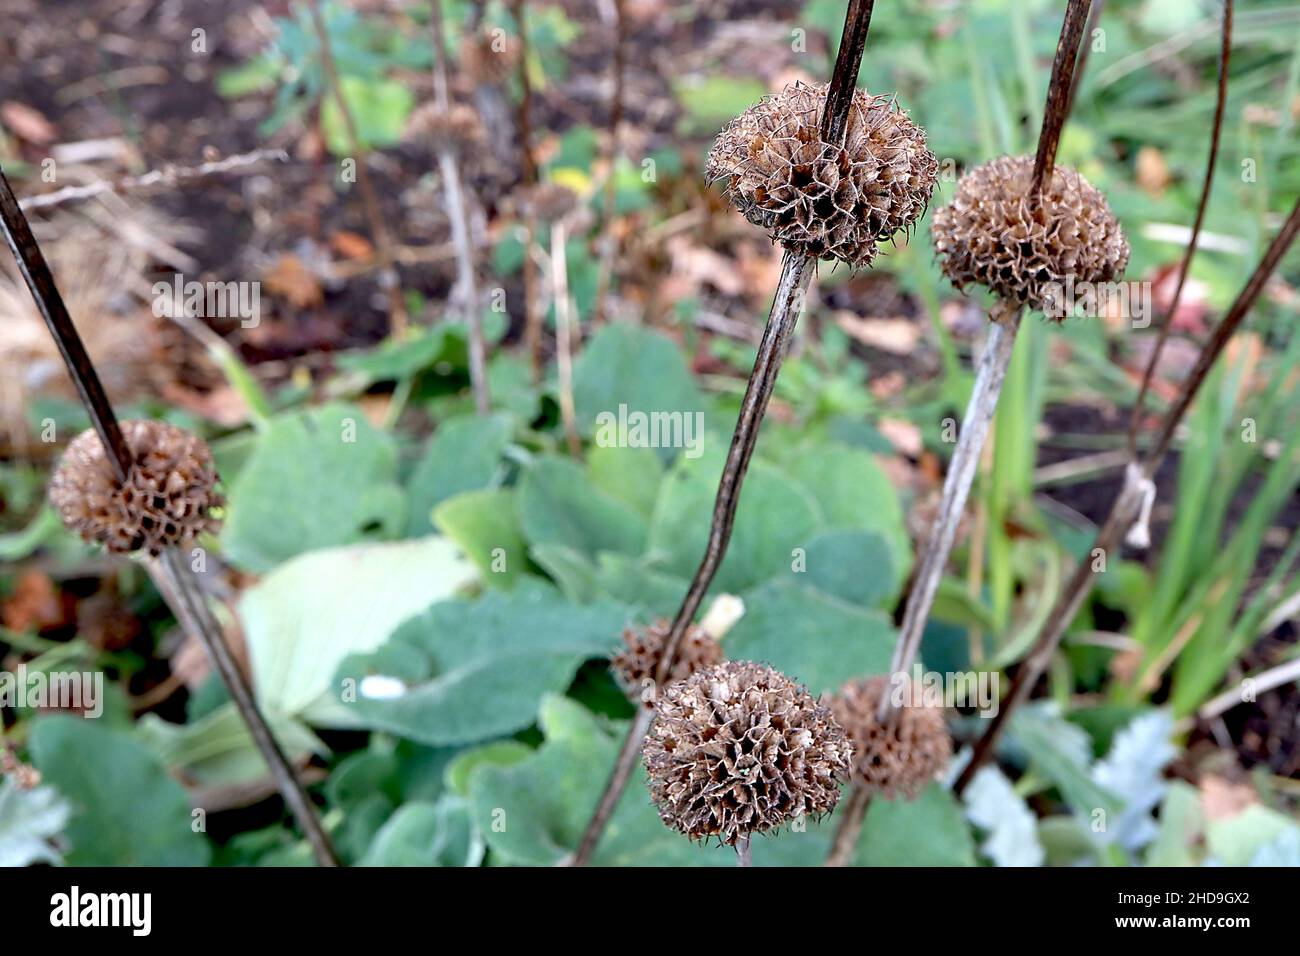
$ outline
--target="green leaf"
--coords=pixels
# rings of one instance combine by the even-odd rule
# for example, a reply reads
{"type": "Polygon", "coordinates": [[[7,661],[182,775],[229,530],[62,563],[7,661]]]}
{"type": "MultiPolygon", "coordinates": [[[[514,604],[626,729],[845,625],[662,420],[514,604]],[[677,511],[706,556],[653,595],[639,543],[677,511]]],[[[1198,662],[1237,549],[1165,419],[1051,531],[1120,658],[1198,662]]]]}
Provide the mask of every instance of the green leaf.
{"type": "Polygon", "coordinates": [[[593,485],[602,492],[626,505],[648,520],[652,515],[664,470],[661,460],[653,449],[644,447],[595,446],[588,453],[587,466],[593,485]]]}
{"type": "Polygon", "coordinates": [[[534,749],[514,739],[506,739],[487,744],[461,753],[446,768],[445,777],[448,788],[460,796],[468,796],[470,780],[473,771],[482,766],[504,767],[513,765],[527,759],[533,755],[534,749]]]}
{"type": "MultiPolygon", "coordinates": [[[[754,461],[742,490],[730,546],[713,585],[714,593],[740,593],[790,569],[796,548],[804,547],[822,525],[817,507],[806,491],[770,465],[754,461]]],[[[698,459],[681,458],[663,480],[652,521],[649,544],[659,570],[689,579],[694,573],[705,550],[715,497],[724,460],[720,450],[698,459]]]]}
{"type": "Polygon", "coordinates": [[[592,558],[600,551],[619,551],[633,555],[643,553],[646,539],[646,521],[626,505],[598,490],[580,466],[566,458],[544,457],[536,460],[524,474],[519,486],[518,507],[524,536],[531,546],[554,545],[566,547],[592,558]]]}
{"type": "Polygon", "coordinates": [[[1145,863],[1149,867],[1164,866],[1197,866],[1197,859],[1192,849],[1202,841],[1205,822],[1199,791],[1189,784],[1176,780],[1170,783],[1161,806],[1159,831],[1155,839],[1147,848],[1145,863]]]}
{"type": "Polygon", "coordinates": [[[891,620],[879,612],[865,610],[789,582],[773,582],[745,595],[746,613],[723,641],[729,659],[764,661],[808,687],[811,694],[832,693],[853,677],[887,672],[896,636],[891,620]]]}
{"type": "Polygon", "coordinates": [[[359,679],[360,694],[351,711],[364,726],[432,745],[466,744],[511,733],[533,724],[543,695],[566,689],[584,660],[611,654],[628,619],[627,609],[607,602],[580,608],[569,603],[548,586],[534,585],[503,593],[492,592],[477,601],[455,600],[440,602],[403,625],[377,655],[358,655],[345,662],[339,676],[359,679]],[[370,686],[382,686],[383,693],[371,694],[370,686]]]}
{"type": "Polygon", "coordinates": [[[883,608],[891,604],[899,585],[889,544],[883,536],[875,532],[853,531],[833,531],[822,533],[807,543],[805,583],[830,596],[863,607],[883,608]]]}
{"type": "Polygon", "coordinates": [[[514,490],[487,489],[463,493],[445,501],[434,510],[433,520],[438,529],[460,546],[480,571],[485,584],[509,589],[523,572],[526,561],[526,547],[519,524],[514,490]]]}
{"type": "MultiPolygon", "coordinates": [[[[340,90],[356,125],[357,145],[363,148],[387,147],[400,142],[406,121],[414,105],[414,94],[403,84],[397,81],[368,79],[344,75],[339,78],[340,90]]],[[[335,96],[327,95],[321,105],[321,127],[328,148],[336,157],[350,156],[355,148],[335,96]]]]}
{"type": "Polygon", "coordinates": [[[873,800],[868,811],[854,857],[854,865],[888,867],[911,866],[975,866],[974,842],[960,806],[950,791],[937,783],[932,783],[914,800],[873,800]]]}
{"type": "Polygon", "coordinates": [[[0,778],[0,867],[23,867],[39,864],[57,865],[63,860],[53,842],[62,832],[69,818],[69,807],[53,786],[39,786],[29,790],[21,788],[7,778],[0,778]]]}
{"type": "Polygon", "coordinates": [[[1222,865],[1230,867],[1250,865],[1258,852],[1271,845],[1275,846],[1289,833],[1300,833],[1300,828],[1290,817],[1259,804],[1253,804],[1233,816],[1209,821],[1206,830],[1206,841],[1211,857],[1222,865]]]}
{"type": "Polygon", "coordinates": [[[470,820],[468,804],[461,797],[446,795],[435,803],[419,801],[405,804],[398,808],[376,834],[360,865],[374,867],[477,866],[482,858],[484,847],[470,820]]]}
{"type": "Polygon", "coordinates": [[[451,595],[477,578],[474,570],[447,538],[433,537],[399,543],[363,545],[316,552],[289,561],[244,594],[239,608],[252,660],[259,702],[270,712],[328,726],[349,726],[355,717],[351,707],[340,702],[339,687],[330,683],[345,656],[378,648],[399,624],[436,601],[451,595]]]}
{"type": "Polygon", "coordinates": [[[61,716],[37,719],[31,732],[31,752],[44,780],[66,798],[73,812],[66,831],[70,847],[64,860],[71,866],[203,866],[208,862],[210,851],[206,840],[191,828],[191,806],[185,791],[168,775],[146,747],[126,733],[102,727],[94,721],[61,716]]]}
{"type": "Polygon", "coordinates": [[[512,436],[513,422],[509,415],[497,414],[485,417],[470,415],[451,419],[441,424],[408,481],[408,536],[429,534],[431,511],[445,500],[465,492],[488,488],[501,470],[501,457],[512,436]]]}
{"type": "Polygon", "coordinates": [[[706,404],[692,377],[681,352],[671,340],[646,328],[628,323],[610,323],[601,327],[586,345],[574,368],[574,399],[580,428],[589,433],[596,427],[598,415],[612,416],[617,422],[620,405],[626,405],[628,413],[675,412],[685,416],[705,409],[706,404]]]}
{"type": "Polygon", "coordinates": [[[359,408],[335,404],[273,417],[229,492],[229,513],[221,539],[226,556],[233,563],[248,571],[265,572],[291,557],[321,548],[358,542],[370,537],[394,535],[402,528],[404,497],[396,482],[397,458],[392,436],[372,428],[359,408]]]}
{"type": "Polygon", "coordinates": [[[722,75],[700,77],[692,75],[675,83],[674,90],[677,99],[688,112],[687,132],[714,134],[721,125],[742,113],[761,99],[768,91],[765,84],[756,79],[722,75]]]}
{"type": "MultiPolygon", "coordinates": [[[[508,766],[481,766],[470,777],[470,803],[474,820],[497,861],[516,865],[550,866],[574,851],[598,799],[626,729],[625,724],[604,722],[574,701],[550,695],[541,702],[540,721],[546,740],[533,757],[508,766]]],[[[648,797],[640,765],[619,803],[591,862],[597,866],[735,865],[735,853],[727,848],[698,846],[663,825],[648,797]]]]}
{"type": "Polygon", "coordinates": [[[596,575],[596,570],[591,561],[587,556],[571,548],[560,545],[542,545],[529,550],[533,561],[549,575],[567,599],[576,604],[588,604],[601,597],[603,589],[596,575]]]}
{"type": "Polygon", "coordinates": [[[1091,745],[1085,731],[1063,718],[1055,700],[1022,707],[1013,717],[1009,729],[1012,740],[1028,754],[1031,764],[1055,784],[1070,808],[1088,815],[1099,809],[1104,810],[1108,819],[1118,820],[1122,808],[1121,801],[1113,794],[1093,780],[1090,768],[1092,760],[1091,745]]]}

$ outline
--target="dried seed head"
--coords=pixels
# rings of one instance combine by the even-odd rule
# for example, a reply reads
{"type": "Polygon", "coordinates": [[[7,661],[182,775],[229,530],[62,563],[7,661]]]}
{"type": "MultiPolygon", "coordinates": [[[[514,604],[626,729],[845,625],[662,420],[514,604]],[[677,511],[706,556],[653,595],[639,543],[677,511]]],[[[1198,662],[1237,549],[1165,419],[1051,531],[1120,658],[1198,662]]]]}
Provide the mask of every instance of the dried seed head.
{"type": "Polygon", "coordinates": [[[408,137],[428,141],[437,151],[448,147],[460,157],[469,156],[483,147],[486,141],[486,132],[476,111],[472,108],[463,104],[452,104],[446,111],[433,102],[427,102],[413,111],[407,122],[406,133],[408,137]]]}
{"type": "Polygon", "coordinates": [[[660,696],[655,717],[642,750],[653,799],[665,824],[696,840],[716,837],[723,844],[734,845],[741,835],[769,830],[803,815],[820,816],[834,809],[853,757],[849,741],[829,711],[792,680],[766,665],[747,662],[726,662],[699,670],[687,679],[667,685],[660,696]]]}
{"type": "Polygon", "coordinates": [[[1059,290],[1069,276],[1078,282],[1098,283],[1119,280],[1128,264],[1130,247],[1104,196],[1075,171],[1057,164],[1037,203],[1029,202],[1034,156],[1001,157],[969,171],[959,181],[953,202],[935,211],[932,222],[933,243],[944,273],[959,289],[973,282],[989,289],[1005,302],[1049,312],[1055,288],[1059,290]]]}
{"type": "Polygon", "coordinates": [[[510,77],[519,60],[520,44],[517,38],[506,35],[503,31],[495,30],[487,34],[468,35],[462,38],[459,49],[459,57],[462,70],[478,84],[502,84],[510,77]]]}
{"type": "Polygon", "coordinates": [[[929,706],[905,696],[904,706],[895,708],[886,724],[882,725],[877,716],[882,696],[890,692],[892,686],[888,677],[880,676],[848,683],[831,701],[831,709],[835,717],[846,730],[854,748],[853,776],[856,782],[890,800],[900,795],[913,799],[945,768],[951,756],[951,741],[946,728],[942,707],[929,706]]]}
{"type": "Polygon", "coordinates": [[[543,222],[549,223],[564,219],[578,207],[578,196],[574,191],[565,186],[552,182],[542,182],[524,191],[521,202],[525,212],[543,222]]]}
{"type": "Polygon", "coordinates": [[[203,531],[215,531],[219,524],[210,514],[223,501],[215,486],[218,480],[210,451],[201,438],[168,423],[148,420],[122,421],[121,430],[135,461],[124,484],[118,484],[103,446],[94,430],[84,431],[69,444],[51,481],[49,497],[65,525],[85,539],[103,544],[109,551],[123,553],[143,550],[155,557],[168,546],[185,546],[203,531]]]}
{"type": "Polygon", "coordinates": [[[827,96],[827,86],[796,83],[745,111],[720,132],[708,156],[707,174],[711,180],[725,180],[728,197],[749,221],[765,228],[785,247],[821,258],[836,258],[854,267],[871,265],[879,243],[912,226],[923,214],[937,181],[937,160],[927,147],[925,133],[889,98],[855,90],[843,147],[825,143],[818,127],[827,96]]]}
{"type": "MultiPolygon", "coordinates": [[[[671,622],[660,619],[648,628],[628,628],[623,632],[624,649],[612,659],[611,664],[619,681],[630,697],[637,698],[647,686],[653,686],[654,675],[662,657],[664,647],[671,629],[671,622]]],[[[725,657],[720,643],[700,627],[691,625],[683,636],[668,682],[683,680],[702,668],[721,663],[725,657]]],[[[652,700],[646,700],[647,706],[652,706],[652,700]]]]}

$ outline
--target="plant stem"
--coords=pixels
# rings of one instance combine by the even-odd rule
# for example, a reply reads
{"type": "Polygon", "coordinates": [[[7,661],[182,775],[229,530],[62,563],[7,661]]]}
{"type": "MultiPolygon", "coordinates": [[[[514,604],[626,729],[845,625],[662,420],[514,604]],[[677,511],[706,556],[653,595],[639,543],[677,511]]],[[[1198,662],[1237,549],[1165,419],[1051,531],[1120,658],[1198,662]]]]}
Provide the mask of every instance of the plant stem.
{"type": "MultiPolygon", "coordinates": [[[[533,152],[531,111],[532,91],[528,63],[529,49],[524,0],[511,0],[510,5],[520,45],[517,75],[521,93],[517,113],[518,136],[520,141],[521,183],[525,190],[538,184],[538,166],[533,152]]],[[[542,344],[544,316],[540,307],[537,284],[531,260],[532,249],[537,238],[538,224],[530,208],[526,208],[523,217],[524,238],[523,279],[524,309],[525,313],[524,346],[530,358],[534,383],[540,383],[543,371],[542,344]]]]}
{"type": "Polygon", "coordinates": [[[739,836],[735,845],[735,849],[737,856],[737,865],[741,867],[752,867],[751,835],[747,832],[739,836]]]}
{"type": "MultiPolygon", "coordinates": [[[[782,273],[745,395],[719,484],[705,553],[673,622],[655,674],[655,685],[661,688],[672,668],[685,631],[692,621],[720,565],[731,535],[740,491],[756,442],[759,426],[773,390],[787,344],[797,322],[803,292],[812,275],[815,261],[807,255],[786,251],[782,273]]],[[[634,725],[623,744],[621,752],[573,859],[574,865],[584,865],[590,858],[627,783],[645,732],[634,725]]]]}
{"type": "MultiPolygon", "coordinates": [[[[890,669],[893,674],[905,673],[916,657],[928,618],[956,536],[1011,359],[1021,319],[1021,309],[1013,308],[999,320],[994,318],[978,367],[975,383],[945,480],[937,514],[930,531],[904,614],[890,669]]],[[[878,716],[883,721],[890,713],[892,695],[882,695],[878,716]]]]}
{"type": "Polygon", "coordinates": [[[569,293],[567,273],[566,230],[563,222],[557,221],[551,225],[551,264],[557,331],[556,343],[559,384],[559,401],[566,440],[570,454],[575,458],[581,459],[582,448],[577,426],[573,387],[572,358],[575,318],[572,300],[569,293]]]}
{"type": "Polygon", "coordinates": [[[3,171],[0,166],[0,210],[6,242],[15,259],[32,296],[61,354],[83,404],[108,454],[109,462],[119,483],[125,483],[133,461],[133,456],[123,437],[114,412],[80,336],[59,293],[48,265],[3,171]]]}
{"type": "Polygon", "coordinates": [[[364,210],[372,233],[381,286],[385,289],[389,304],[390,333],[396,338],[404,336],[407,330],[408,319],[399,276],[395,267],[390,238],[381,212],[377,194],[370,179],[366,161],[367,151],[362,147],[352,112],[344,96],[327,29],[320,9],[319,0],[306,0],[319,45],[322,65],[328,85],[337,105],[351,152],[355,161],[357,183],[361,193],[364,210]]]}
{"type": "Polygon", "coordinates": [[[1031,200],[1035,200],[1042,190],[1044,183],[1050,182],[1053,171],[1061,133],[1071,105],[1071,93],[1080,45],[1092,0],[1069,0],[1054,60],[1042,127],[1040,132],[1030,192],[1031,200]]]}
{"type": "Polygon", "coordinates": [[[589,823],[573,856],[567,861],[570,865],[583,866],[589,862],[626,786],[654,717],[653,709],[641,703],[619,751],[608,783],[599,800],[589,823]]]}
{"type": "MultiPolygon", "coordinates": [[[[1082,79],[1085,74],[1091,48],[1090,44],[1084,43],[1081,47],[1077,61],[1077,65],[1070,89],[1067,110],[1072,110],[1082,79]]],[[[1100,20],[1105,6],[1105,0],[1096,0],[1088,18],[1084,33],[1086,37],[1090,37],[1100,20]]]]}
{"type": "Polygon", "coordinates": [[[861,831],[871,800],[871,793],[861,784],[854,782],[844,803],[839,809],[839,818],[830,852],[825,863],[829,867],[844,867],[850,864],[860,836],[861,831]]]}
{"type": "Polygon", "coordinates": [[[199,640],[223,681],[258,750],[264,759],[279,790],[307,838],[318,866],[340,866],[332,844],[321,823],[315,807],[256,704],[252,691],[237,663],[181,552],[174,548],[167,548],[157,560],[149,563],[150,572],[185,630],[199,640]]]}
{"type": "MultiPolygon", "coordinates": [[[[969,762],[953,786],[959,796],[991,754],[1012,712],[1023,703],[1049,665],[1066,630],[1075,619],[1095,581],[1094,555],[1108,556],[1120,546],[1122,537],[1135,515],[1140,499],[1139,482],[1129,480],[1116,498],[1087,555],[1077,566],[1049,615],[1038,638],[1021,665],[998,712],[975,745],[969,762]]],[[[1227,313],[1205,345],[1178,401],[1166,413],[1157,439],[1141,465],[1140,476],[1150,481],[1164,459],[1175,432],[1224,348],[1255,304],[1276,267],[1300,231],[1300,199],[1288,217],[1227,313]]]]}
{"type": "MultiPolygon", "coordinates": [[[[444,144],[437,150],[453,242],[457,255],[458,280],[467,302],[466,316],[469,342],[469,369],[476,410],[480,416],[490,412],[490,398],[486,373],[485,345],[482,324],[482,305],[477,284],[474,254],[468,224],[467,201],[462,188],[459,165],[453,149],[444,144]]],[[[451,108],[441,0],[431,0],[430,28],[433,51],[433,68],[436,105],[446,115],[451,108]]]]}
{"type": "Polygon", "coordinates": [[[606,320],[606,303],[612,278],[613,262],[617,244],[613,231],[616,208],[616,164],[619,157],[619,128],[622,121],[624,94],[624,64],[627,26],[626,21],[625,0],[613,0],[615,19],[615,35],[612,66],[613,86],[608,125],[607,161],[608,165],[604,187],[598,280],[592,315],[593,324],[600,324],[606,320]]]}
{"type": "Polygon", "coordinates": [[[847,126],[847,119],[855,91],[875,0],[849,0],[839,47],[828,89],[826,103],[821,120],[821,138],[826,143],[842,145],[847,126]]]}
{"type": "Polygon", "coordinates": [[[1197,210],[1188,244],[1181,260],[1174,293],[1160,326],[1155,346],[1148,361],[1131,415],[1128,437],[1128,452],[1134,461],[1137,457],[1137,440],[1144,404],[1157,366],[1171,331],[1173,318],[1180,302],[1192,259],[1196,251],[1210,195],[1220,144],[1227,97],[1233,21],[1233,0],[1224,0],[1216,105],[1206,169],[1197,210]]]}
{"type": "MultiPolygon", "coordinates": [[[[179,552],[169,548],[150,568],[159,581],[159,587],[185,630],[197,638],[211,656],[253,738],[267,762],[283,796],[304,830],[320,865],[337,865],[338,861],[304,790],[279,750],[200,593],[179,552]]],[[[7,243],[14,254],[31,293],[50,330],[104,446],[118,482],[125,483],[135,460],[123,437],[113,411],[41,251],[3,173],[0,168],[0,212],[7,243]]]]}

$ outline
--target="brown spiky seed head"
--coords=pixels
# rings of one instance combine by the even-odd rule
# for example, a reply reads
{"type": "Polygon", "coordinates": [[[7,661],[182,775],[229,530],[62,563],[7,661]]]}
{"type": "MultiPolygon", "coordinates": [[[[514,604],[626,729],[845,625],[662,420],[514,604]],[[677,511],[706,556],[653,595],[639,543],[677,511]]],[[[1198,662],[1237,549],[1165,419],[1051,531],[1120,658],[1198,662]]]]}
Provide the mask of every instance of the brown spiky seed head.
{"type": "Polygon", "coordinates": [[[465,104],[453,104],[445,110],[433,101],[421,105],[413,111],[407,122],[406,133],[409,138],[427,141],[435,150],[449,148],[460,156],[465,156],[482,147],[486,141],[486,132],[476,111],[465,104]]]}
{"type": "Polygon", "coordinates": [[[714,838],[731,846],[743,835],[770,830],[805,815],[816,817],[831,812],[839,799],[839,782],[846,778],[853,758],[850,743],[828,708],[812,698],[804,688],[771,667],[753,662],[726,662],[702,669],[686,679],[665,686],[642,751],[653,799],[665,824],[697,840],[714,838]]]}
{"type": "Polygon", "coordinates": [[[854,749],[853,778],[870,792],[891,800],[900,795],[912,800],[945,768],[951,756],[951,741],[945,724],[943,708],[926,702],[922,696],[904,692],[901,707],[895,707],[883,725],[877,716],[882,697],[893,689],[889,677],[880,676],[848,683],[831,700],[832,713],[848,734],[854,749]]]}
{"type": "Polygon", "coordinates": [[[552,182],[541,182],[525,190],[522,196],[523,211],[544,223],[552,223],[564,219],[578,207],[579,197],[573,190],[561,184],[552,182]]]}
{"type": "MultiPolygon", "coordinates": [[[[653,706],[653,695],[642,695],[646,688],[653,687],[655,673],[662,658],[664,648],[671,630],[671,623],[664,618],[645,628],[627,628],[623,633],[624,649],[610,661],[616,676],[629,697],[644,699],[646,706],[653,706]]],[[[690,625],[683,636],[667,682],[684,680],[700,669],[723,662],[724,656],[721,644],[701,627],[690,625]]]]}
{"type": "Polygon", "coordinates": [[[721,131],[708,156],[707,176],[725,182],[729,199],[749,221],[764,228],[786,248],[818,257],[839,259],[854,267],[871,265],[879,243],[912,226],[923,214],[937,182],[937,159],[927,147],[925,134],[891,98],[856,90],[849,112],[843,147],[822,140],[819,126],[828,86],[796,83],[748,109],[721,131]]]}
{"type": "Polygon", "coordinates": [[[953,201],[935,212],[931,222],[934,247],[944,273],[959,289],[973,283],[986,287],[1005,302],[1052,314],[1060,312],[1056,299],[1069,276],[1076,284],[1118,281],[1127,266],[1131,247],[1103,195],[1075,170],[1057,165],[1036,203],[1029,196],[1034,164],[1034,156],[1004,156],[970,170],[958,182],[953,201]]]}
{"type": "Polygon", "coordinates": [[[111,552],[122,553],[144,551],[155,557],[167,546],[185,546],[203,531],[215,531],[220,523],[211,514],[223,501],[216,487],[218,478],[209,448],[201,438],[168,423],[149,420],[128,420],[120,423],[124,439],[135,460],[124,484],[118,483],[102,443],[94,430],[84,431],[69,444],[51,481],[49,497],[65,525],[88,541],[101,543],[111,552]]]}
{"type": "Polygon", "coordinates": [[[462,37],[459,48],[459,57],[462,70],[478,84],[502,84],[509,78],[518,64],[521,48],[519,40],[499,30],[462,37]]]}

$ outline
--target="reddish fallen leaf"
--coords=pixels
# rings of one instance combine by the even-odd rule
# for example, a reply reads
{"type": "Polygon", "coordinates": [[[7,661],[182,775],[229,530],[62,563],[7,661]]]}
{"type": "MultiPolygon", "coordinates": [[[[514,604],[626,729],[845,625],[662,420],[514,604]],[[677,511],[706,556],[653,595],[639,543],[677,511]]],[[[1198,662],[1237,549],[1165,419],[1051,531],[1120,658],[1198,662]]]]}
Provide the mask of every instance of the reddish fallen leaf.
{"type": "Polygon", "coordinates": [[[323,291],[317,278],[294,254],[282,254],[263,276],[263,281],[271,294],[284,298],[294,307],[300,309],[314,308],[324,303],[323,291]]]}
{"type": "Polygon", "coordinates": [[[18,137],[34,145],[42,146],[47,145],[57,139],[58,133],[52,123],[38,110],[23,103],[7,100],[0,104],[0,122],[18,137]]]}
{"type": "Polygon", "coordinates": [[[1135,177],[1140,188],[1154,197],[1159,197],[1165,190],[1172,179],[1168,164],[1160,150],[1151,146],[1144,146],[1138,152],[1135,167],[1135,177]]]}
{"type": "Polygon", "coordinates": [[[331,236],[330,243],[332,249],[341,256],[347,259],[364,261],[368,261],[374,256],[374,248],[372,243],[365,237],[357,233],[349,231],[338,231],[331,236]]]}
{"type": "Polygon", "coordinates": [[[50,577],[42,571],[35,569],[27,569],[18,576],[10,596],[0,607],[0,619],[8,630],[21,633],[38,632],[64,623],[63,608],[56,589],[50,577]]]}

